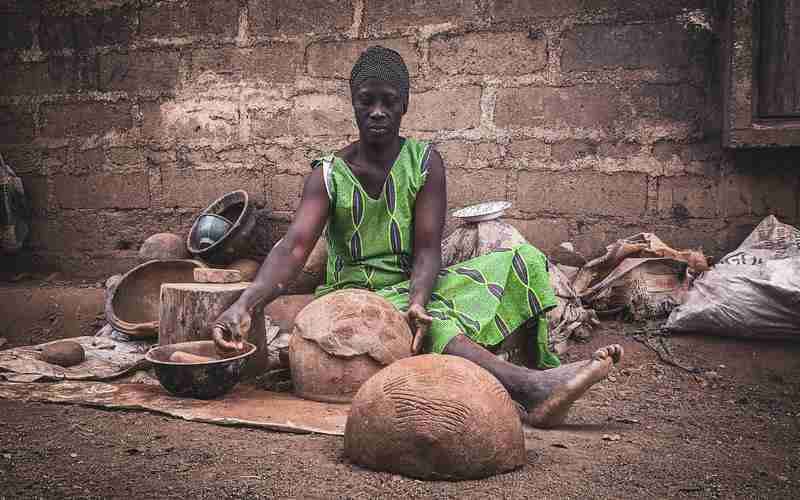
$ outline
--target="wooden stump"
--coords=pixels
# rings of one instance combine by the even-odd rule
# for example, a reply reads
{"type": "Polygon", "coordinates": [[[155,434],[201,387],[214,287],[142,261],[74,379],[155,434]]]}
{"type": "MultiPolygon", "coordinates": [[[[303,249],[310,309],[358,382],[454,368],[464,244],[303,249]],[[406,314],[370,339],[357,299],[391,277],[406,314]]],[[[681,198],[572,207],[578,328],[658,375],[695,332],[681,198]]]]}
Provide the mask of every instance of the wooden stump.
{"type": "MultiPolygon", "coordinates": [[[[250,283],[166,283],[161,285],[159,324],[159,345],[165,345],[188,341],[207,340],[212,339],[212,329],[216,320],[229,306],[233,304],[250,283]]],[[[269,367],[268,359],[266,329],[263,307],[258,307],[251,312],[252,322],[247,340],[255,345],[258,350],[249,362],[245,373],[249,376],[259,375],[269,367]]]]}

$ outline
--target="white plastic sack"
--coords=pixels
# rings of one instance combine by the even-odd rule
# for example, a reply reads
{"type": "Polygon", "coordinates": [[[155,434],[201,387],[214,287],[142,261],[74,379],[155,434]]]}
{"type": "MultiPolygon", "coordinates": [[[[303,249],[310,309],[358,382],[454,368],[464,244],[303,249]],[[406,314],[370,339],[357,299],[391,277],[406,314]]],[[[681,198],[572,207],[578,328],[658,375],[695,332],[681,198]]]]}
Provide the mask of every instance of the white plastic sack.
{"type": "Polygon", "coordinates": [[[783,338],[800,340],[800,230],[780,222],[772,215],[763,220],[735,251],[725,256],[719,264],[696,280],[684,303],[674,310],[668,319],[665,328],[671,331],[704,333],[717,335],[756,338],[783,338]]]}

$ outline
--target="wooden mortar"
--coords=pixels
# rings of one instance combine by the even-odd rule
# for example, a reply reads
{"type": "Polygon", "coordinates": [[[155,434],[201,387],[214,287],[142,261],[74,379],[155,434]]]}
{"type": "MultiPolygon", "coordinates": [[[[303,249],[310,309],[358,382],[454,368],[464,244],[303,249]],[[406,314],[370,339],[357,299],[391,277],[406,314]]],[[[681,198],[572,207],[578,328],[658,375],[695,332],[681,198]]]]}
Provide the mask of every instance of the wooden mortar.
{"type": "MultiPolygon", "coordinates": [[[[166,283],[161,285],[159,324],[159,344],[163,346],[183,342],[212,339],[212,329],[217,318],[238,299],[242,292],[248,287],[249,283],[166,283]]],[[[245,372],[245,376],[258,376],[268,368],[268,362],[265,320],[263,306],[255,308],[251,313],[252,317],[251,327],[246,340],[255,345],[258,350],[249,361],[245,372]]]]}

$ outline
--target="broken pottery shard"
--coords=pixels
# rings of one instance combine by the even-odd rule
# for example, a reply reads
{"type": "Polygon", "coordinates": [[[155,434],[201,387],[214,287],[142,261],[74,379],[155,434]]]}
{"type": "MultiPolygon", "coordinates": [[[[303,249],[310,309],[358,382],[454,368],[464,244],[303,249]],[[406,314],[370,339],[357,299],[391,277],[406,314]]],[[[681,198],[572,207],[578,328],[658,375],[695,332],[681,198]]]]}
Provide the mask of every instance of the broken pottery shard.
{"type": "Polygon", "coordinates": [[[398,359],[409,356],[412,340],[411,331],[404,317],[389,301],[370,291],[352,289],[334,292],[313,301],[303,308],[295,319],[293,334],[289,344],[289,356],[296,395],[304,398],[328,402],[349,402],[363,382],[382,368],[398,359]]]}
{"type": "Polygon", "coordinates": [[[194,270],[194,278],[196,282],[203,283],[237,283],[242,281],[242,276],[240,271],[235,269],[198,268],[194,270]]]}
{"type": "Polygon", "coordinates": [[[46,345],[42,348],[42,357],[45,362],[64,367],[69,367],[79,364],[85,360],[85,352],[83,347],[79,343],[72,341],[66,340],[64,341],[51,343],[46,345]]]}
{"type": "Polygon", "coordinates": [[[456,480],[481,478],[515,469],[526,463],[523,429],[514,403],[497,379],[474,363],[458,357],[443,355],[423,355],[397,361],[372,377],[361,387],[353,401],[345,430],[345,455],[354,462],[368,468],[424,479],[441,479],[456,480]]]}

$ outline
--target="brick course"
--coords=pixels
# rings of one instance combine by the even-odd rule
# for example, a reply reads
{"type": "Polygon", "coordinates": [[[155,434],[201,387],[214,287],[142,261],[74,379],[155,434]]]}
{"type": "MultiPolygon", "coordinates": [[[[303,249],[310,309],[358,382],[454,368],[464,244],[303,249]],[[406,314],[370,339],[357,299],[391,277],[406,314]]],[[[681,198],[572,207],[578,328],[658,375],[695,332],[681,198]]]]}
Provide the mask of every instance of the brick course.
{"type": "Polygon", "coordinates": [[[282,43],[278,42],[251,48],[200,49],[193,52],[191,58],[191,78],[195,79],[205,72],[217,73],[236,80],[247,79],[261,79],[273,82],[292,82],[301,71],[302,61],[302,49],[294,43],[282,43]]]}
{"type": "Polygon", "coordinates": [[[546,41],[541,38],[531,38],[527,32],[518,32],[514,33],[474,33],[458,36],[446,36],[435,39],[431,43],[430,55],[432,66],[447,74],[484,74],[521,75],[535,72],[544,68],[547,62],[546,41]]]}
{"type": "Polygon", "coordinates": [[[447,168],[447,187],[448,209],[453,210],[477,203],[506,199],[506,187],[508,176],[507,171],[493,169],[475,170],[468,170],[460,168],[447,168]]]}
{"type": "Polygon", "coordinates": [[[144,89],[149,89],[160,91],[173,89],[177,85],[178,75],[178,68],[180,57],[177,52],[136,51],[128,53],[116,53],[99,55],[99,85],[102,90],[121,90],[136,93],[144,89]]]}
{"type": "Polygon", "coordinates": [[[86,176],[56,175],[54,180],[56,199],[59,207],[68,209],[81,208],[101,209],[106,208],[130,209],[135,208],[148,208],[150,204],[148,177],[146,172],[119,174],[99,173],[86,176]]]}
{"type": "Polygon", "coordinates": [[[424,24],[457,23],[476,19],[478,4],[477,0],[369,0],[365,6],[365,23],[368,30],[377,32],[390,31],[395,31],[424,24]]]}
{"type": "Polygon", "coordinates": [[[552,212],[574,215],[608,215],[637,217],[644,214],[647,200],[647,176],[643,174],[622,173],[616,174],[603,174],[588,172],[531,172],[525,171],[520,173],[517,188],[517,208],[531,213],[552,212]]]}
{"type": "Polygon", "coordinates": [[[717,185],[709,178],[694,176],[683,176],[679,177],[661,177],[658,182],[658,210],[666,215],[678,218],[711,218],[718,215],[719,197],[717,185]]]}
{"type": "Polygon", "coordinates": [[[159,2],[149,7],[145,7],[141,12],[140,31],[142,37],[167,38],[185,36],[223,36],[232,37],[236,36],[238,30],[239,10],[239,0],[189,0],[187,1],[175,1],[159,2]]]}
{"type": "Polygon", "coordinates": [[[660,68],[672,66],[686,66],[693,63],[689,31],[681,23],[673,22],[653,24],[617,25],[586,25],[578,26],[569,31],[562,43],[562,69],[566,71],[598,70],[604,68],[622,67],[627,68],[660,68]],[[658,44],[651,43],[654,40],[659,40],[658,44]]]}
{"type": "Polygon", "coordinates": [[[98,46],[105,46],[129,43],[133,30],[135,11],[130,7],[125,8],[114,8],[103,11],[93,11],[90,15],[80,16],[44,16],[40,19],[38,35],[40,47],[45,50],[76,49],[86,49],[98,46]]]}
{"type": "Polygon", "coordinates": [[[406,129],[423,131],[454,130],[476,127],[480,120],[480,107],[481,87],[468,87],[455,90],[436,90],[418,94],[412,94],[410,98],[409,111],[404,119],[403,125],[406,129]]]}
{"type": "Polygon", "coordinates": [[[238,168],[231,168],[212,170],[202,170],[190,168],[180,168],[165,166],[161,173],[161,181],[162,187],[161,200],[162,206],[169,208],[182,207],[204,208],[216,199],[228,192],[240,189],[246,189],[254,203],[263,204],[265,199],[263,174],[260,169],[238,168]]]}
{"type": "Polygon", "coordinates": [[[306,0],[299,2],[292,0],[252,0],[248,2],[250,19],[249,24],[251,34],[256,36],[289,35],[314,32],[319,33],[333,33],[347,30],[353,22],[354,9],[352,0],[306,0]]]}
{"type": "Polygon", "coordinates": [[[41,110],[42,120],[42,133],[43,137],[58,138],[73,136],[86,136],[96,134],[103,134],[112,130],[125,131],[133,126],[130,105],[126,103],[116,103],[112,104],[91,102],[73,104],[57,105],[43,105],[41,110]]]}

